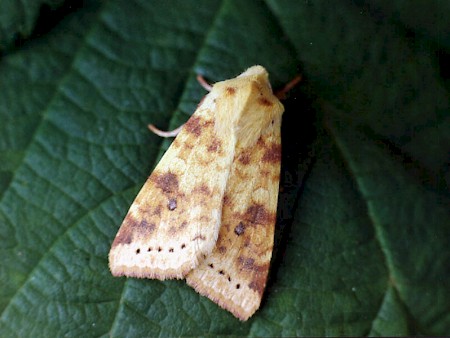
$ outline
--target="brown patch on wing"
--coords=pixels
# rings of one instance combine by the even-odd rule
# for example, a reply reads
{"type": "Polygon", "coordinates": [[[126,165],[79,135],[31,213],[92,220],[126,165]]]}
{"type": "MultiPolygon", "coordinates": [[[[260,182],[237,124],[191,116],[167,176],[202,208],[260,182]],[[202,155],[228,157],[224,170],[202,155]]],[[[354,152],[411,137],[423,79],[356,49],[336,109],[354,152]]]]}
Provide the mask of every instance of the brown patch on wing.
{"type": "Polygon", "coordinates": [[[183,145],[184,148],[191,150],[194,148],[194,145],[188,142],[185,142],[183,145]]]}
{"type": "Polygon", "coordinates": [[[251,282],[248,284],[249,288],[257,292],[262,296],[263,293],[266,285],[266,277],[268,273],[270,264],[265,264],[263,265],[255,266],[255,271],[258,271],[257,272],[251,282]]]}
{"type": "Polygon", "coordinates": [[[245,258],[241,256],[239,256],[238,259],[238,264],[241,266],[239,267],[247,270],[254,270],[254,264],[255,260],[252,258],[245,258]]]}
{"type": "Polygon", "coordinates": [[[257,141],[257,146],[261,147],[265,147],[265,142],[262,136],[260,136],[257,141]]]}
{"type": "Polygon", "coordinates": [[[273,103],[271,101],[264,97],[262,97],[258,99],[258,103],[264,106],[269,107],[273,105],[273,103]]]}
{"type": "Polygon", "coordinates": [[[119,232],[113,242],[112,246],[116,246],[120,244],[130,244],[132,241],[132,233],[129,231],[123,231],[119,232]]]}
{"type": "Polygon", "coordinates": [[[261,171],[261,175],[265,177],[268,177],[270,174],[270,172],[266,170],[262,170],[264,171],[261,171]]]}
{"type": "Polygon", "coordinates": [[[208,148],[207,148],[209,152],[219,152],[221,149],[221,141],[217,138],[213,138],[212,142],[208,145],[208,148]]]}
{"type": "Polygon", "coordinates": [[[238,157],[238,161],[244,165],[246,165],[250,164],[251,158],[251,156],[246,152],[241,152],[238,157]]]}
{"type": "Polygon", "coordinates": [[[274,213],[272,213],[268,212],[264,205],[260,204],[254,204],[249,206],[244,214],[244,219],[245,219],[251,223],[257,225],[262,225],[273,224],[275,220],[276,216],[274,213]]]}
{"type": "Polygon", "coordinates": [[[160,217],[161,215],[161,205],[157,205],[154,209],[153,214],[152,212],[152,216],[155,216],[160,217]]]}
{"type": "Polygon", "coordinates": [[[270,147],[266,148],[265,152],[262,158],[263,163],[264,162],[277,163],[281,162],[281,145],[279,144],[272,144],[270,147]]]}
{"type": "Polygon", "coordinates": [[[169,228],[169,232],[171,235],[175,235],[181,232],[186,228],[188,222],[184,221],[178,226],[172,226],[169,228]]]}
{"type": "Polygon", "coordinates": [[[212,193],[209,187],[205,184],[201,184],[201,185],[194,187],[193,192],[195,193],[199,193],[203,195],[211,195],[212,193]]]}
{"type": "Polygon", "coordinates": [[[204,128],[208,127],[214,123],[212,120],[207,120],[205,121],[202,117],[193,115],[186,123],[183,128],[185,130],[190,133],[195,135],[196,137],[200,136],[203,131],[204,128]]]}
{"type": "Polygon", "coordinates": [[[193,135],[199,136],[201,133],[201,118],[197,116],[192,116],[186,123],[183,128],[185,130],[190,133],[195,134],[193,135]]]}
{"type": "Polygon", "coordinates": [[[182,229],[186,228],[187,224],[186,220],[185,222],[184,220],[181,225],[180,223],[179,229],[182,230],[182,229]]]}
{"type": "Polygon", "coordinates": [[[151,222],[150,223],[145,219],[144,219],[140,221],[142,222],[137,223],[139,224],[137,227],[139,232],[144,235],[150,235],[154,231],[156,227],[155,223],[151,222]]]}
{"type": "Polygon", "coordinates": [[[156,226],[154,223],[150,223],[145,219],[137,220],[131,215],[127,215],[123,223],[127,225],[126,227],[122,228],[114,240],[113,245],[124,244],[130,244],[133,239],[133,234],[137,234],[142,237],[148,236],[155,230],[156,226]]]}
{"type": "Polygon", "coordinates": [[[265,275],[267,275],[269,268],[269,263],[259,265],[255,263],[255,259],[252,258],[239,256],[237,262],[239,268],[252,272],[253,277],[251,281],[248,285],[250,289],[252,289],[257,292],[262,296],[265,287],[266,281],[265,275]]]}
{"type": "Polygon", "coordinates": [[[236,89],[233,87],[226,87],[225,90],[226,94],[230,96],[234,95],[236,93],[236,89]]]}
{"type": "Polygon", "coordinates": [[[161,174],[154,172],[150,177],[155,183],[156,187],[160,189],[166,194],[174,193],[178,191],[179,185],[178,176],[173,173],[169,172],[161,174]]]}

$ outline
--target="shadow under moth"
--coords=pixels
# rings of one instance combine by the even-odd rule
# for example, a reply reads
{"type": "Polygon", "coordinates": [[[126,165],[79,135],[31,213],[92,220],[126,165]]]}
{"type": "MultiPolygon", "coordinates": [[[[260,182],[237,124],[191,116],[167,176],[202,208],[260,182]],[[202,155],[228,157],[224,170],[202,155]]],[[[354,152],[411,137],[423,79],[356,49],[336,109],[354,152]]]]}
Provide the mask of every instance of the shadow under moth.
{"type": "Polygon", "coordinates": [[[280,173],[281,150],[280,127],[284,107],[272,91],[266,70],[261,66],[253,66],[237,77],[214,84],[195,112],[183,127],[144,185],[131,206],[113,242],[109,255],[109,266],[113,275],[156,279],[185,278],[188,285],[245,322],[259,308],[266,283],[273,247],[280,173]]]}

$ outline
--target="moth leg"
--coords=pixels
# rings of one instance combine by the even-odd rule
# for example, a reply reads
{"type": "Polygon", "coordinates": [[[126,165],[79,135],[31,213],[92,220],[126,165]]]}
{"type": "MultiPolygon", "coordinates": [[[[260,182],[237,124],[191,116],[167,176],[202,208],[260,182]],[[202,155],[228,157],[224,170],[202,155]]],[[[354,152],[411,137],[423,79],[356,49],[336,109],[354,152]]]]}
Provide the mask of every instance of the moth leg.
{"type": "Polygon", "coordinates": [[[176,137],[179,133],[184,125],[184,124],[173,130],[169,131],[164,131],[159,129],[152,124],[149,124],[148,127],[150,131],[157,135],[161,137],[167,138],[172,137],[176,137]]]}
{"type": "Polygon", "coordinates": [[[290,81],[282,88],[281,89],[276,91],[275,94],[276,97],[281,100],[286,98],[286,94],[303,79],[301,75],[298,75],[295,77],[290,81]]]}

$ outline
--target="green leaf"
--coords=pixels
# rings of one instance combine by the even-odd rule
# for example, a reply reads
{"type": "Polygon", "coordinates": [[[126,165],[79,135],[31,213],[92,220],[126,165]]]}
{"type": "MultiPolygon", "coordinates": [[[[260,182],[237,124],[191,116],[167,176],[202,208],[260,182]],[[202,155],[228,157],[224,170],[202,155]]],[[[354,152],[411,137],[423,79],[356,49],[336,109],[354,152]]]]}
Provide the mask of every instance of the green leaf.
{"type": "MultiPolygon", "coordinates": [[[[54,26],[46,31],[39,28],[38,4],[19,12],[13,10],[26,3],[9,1],[7,13],[0,9],[0,44],[8,47],[0,60],[0,284],[0,337],[99,336],[207,336],[418,335],[448,335],[450,331],[450,212],[449,173],[450,134],[448,53],[450,48],[444,33],[450,30],[443,1],[426,1],[432,20],[423,19],[424,5],[418,2],[392,1],[263,1],[91,1],[67,11],[49,11],[54,26]],[[169,143],[147,131],[146,124],[153,123],[162,129],[176,128],[190,116],[205,92],[194,79],[199,72],[213,82],[233,77],[255,63],[267,67],[274,87],[280,87],[301,71],[304,81],[290,92],[283,120],[283,153],[276,239],[270,277],[261,308],[244,324],[181,282],[115,278],[109,273],[107,256],[113,239],[133,199],[169,143]],[[27,39],[11,48],[18,32],[27,39]],[[27,22],[25,30],[10,23],[27,22]]],[[[55,9],[59,2],[50,1],[43,3],[55,9]]]]}
{"type": "Polygon", "coordinates": [[[20,1],[14,0],[2,0],[0,3],[0,51],[9,47],[14,43],[21,39],[28,39],[33,31],[38,35],[42,33],[48,26],[52,16],[51,12],[57,9],[65,1],[61,0],[24,0],[20,1]]]}

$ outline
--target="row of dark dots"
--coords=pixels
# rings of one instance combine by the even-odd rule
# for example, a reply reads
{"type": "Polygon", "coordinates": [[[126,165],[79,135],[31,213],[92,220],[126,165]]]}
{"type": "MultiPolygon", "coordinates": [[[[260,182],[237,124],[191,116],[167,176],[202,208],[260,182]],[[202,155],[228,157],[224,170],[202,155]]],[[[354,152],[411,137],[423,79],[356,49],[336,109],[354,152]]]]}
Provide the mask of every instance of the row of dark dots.
{"type": "MultiPolygon", "coordinates": [[[[163,250],[163,248],[159,247],[158,248],[154,250],[156,251],[157,250],[158,252],[162,252],[163,250]]],[[[187,248],[186,247],[186,244],[183,243],[180,248],[183,249],[187,248]]],[[[136,251],[136,254],[140,254],[141,250],[139,247],[136,251]]],[[[174,248],[169,248],[169,250],[168,251],[172,253],[174,252],[174,248]]],[[[150,246],[147,250],[147,252],[149,252],[153,251],[153,250],[150,246]]]]}
{"type": "MultiPolygon", "coordinates": [[[[218,272],[219,274],[224,276],[225,274],[226,273],[222,270],[219,270],[218,272]]],[[[183,243],[181,246],[181,249],[185,249],[186,247],[187,246],[183,243]]],[[[140,254],[141,251],[139,247],[136,251],[136,254],[140,254]]],[[[239,283],[235,285],[236,289],[240,289],[240,285],[239,283]]],[[[151,252],[152,250],[152,248],[150,246],[147,250],[147,252],[151,252]]],[[[160,252],[163,250],[161,247],[158,247],[157,251],[160,252]]],[[[214,266],[212,263],[208,265],[210,268],[214,268],[214,266]]],[[[169,252],[174,252],[174,249],[170,247],[169,252]]],[[[231,278],[232,277],[228,276],[228,281],[231,282],[231,278]]]]}
{"type": "MultiPolygon", "coordinates": [[[[225,275],[225,272],[223,270],[219,270],[218,273],[221,275],[225,275]]],[[[236,289],[240,289],[240,285],[241,286],[239,283],[235,285],[236,289]]],[[[214,265],[212,264],[213,263],[209,264],[209,267],[213,269],[214,269],[214,265]]],[[[232,277],[228,276],[228,281],[231,282],[231,278],[232,277]]]]}

